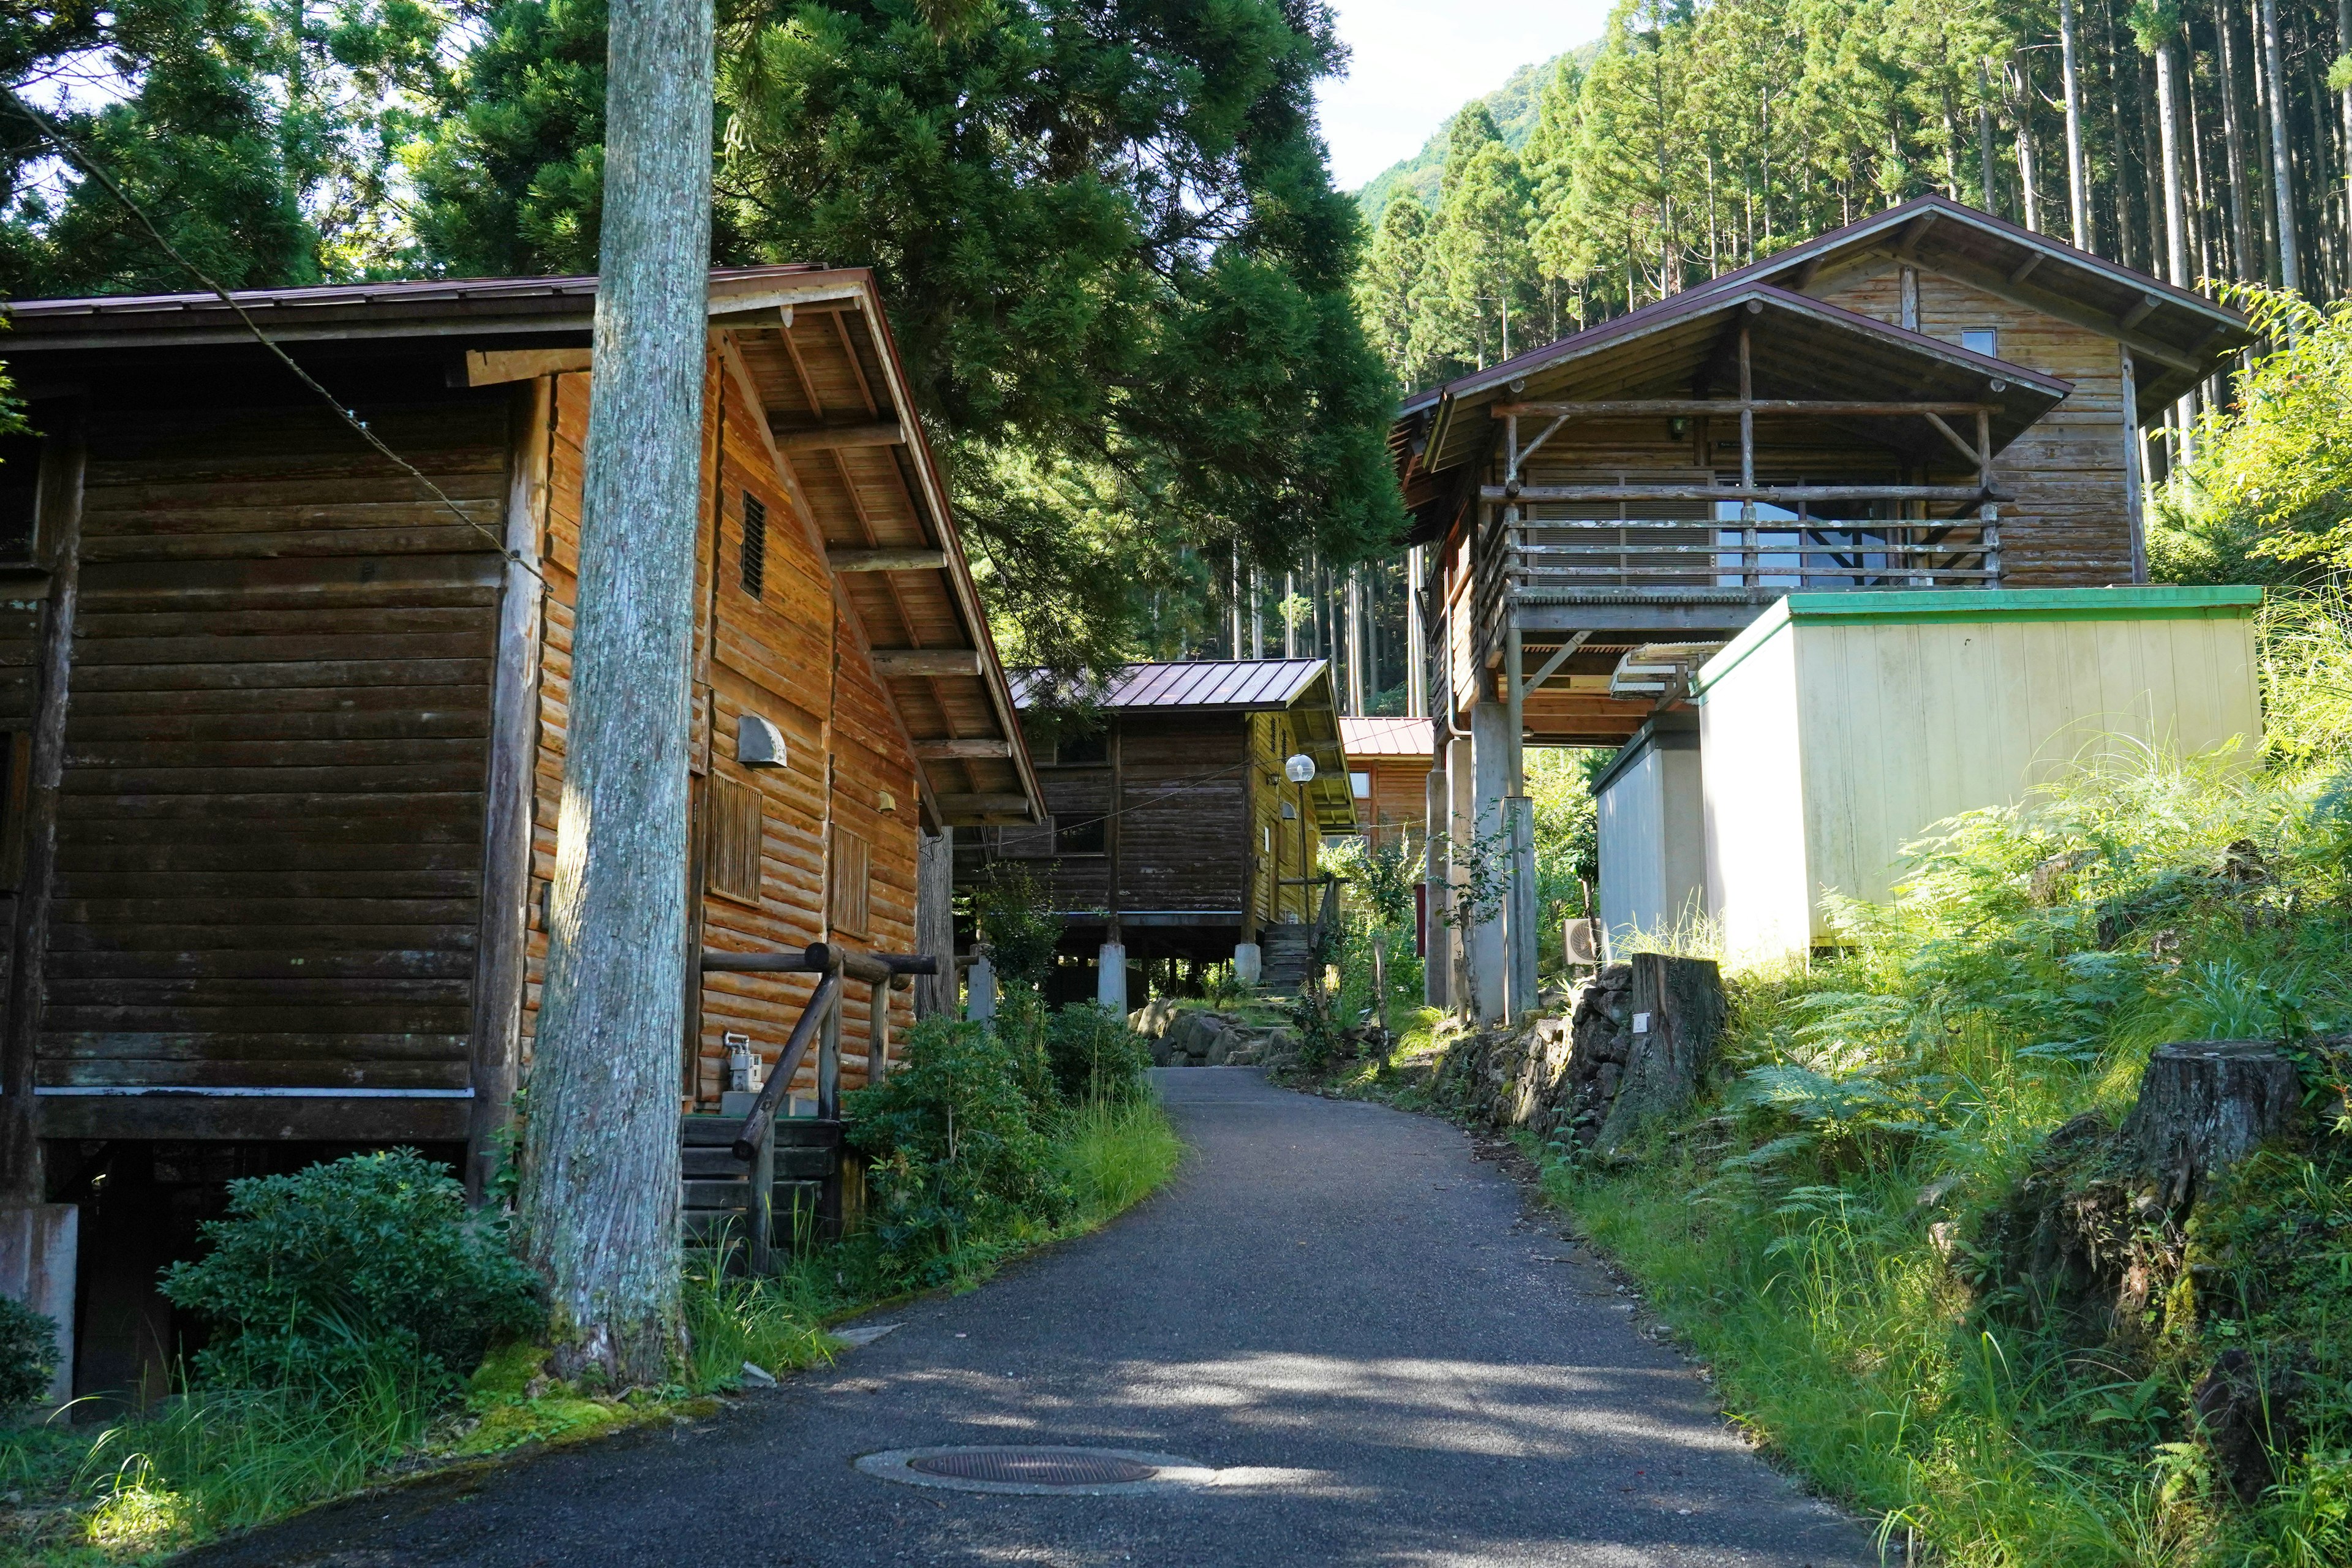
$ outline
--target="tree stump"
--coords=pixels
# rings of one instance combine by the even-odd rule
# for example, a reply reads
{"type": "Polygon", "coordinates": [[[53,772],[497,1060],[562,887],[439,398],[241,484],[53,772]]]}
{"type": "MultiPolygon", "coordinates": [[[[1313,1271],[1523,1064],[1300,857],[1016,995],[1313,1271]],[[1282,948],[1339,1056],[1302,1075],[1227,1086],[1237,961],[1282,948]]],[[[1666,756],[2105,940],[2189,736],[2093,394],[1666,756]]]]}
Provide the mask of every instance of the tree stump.
{"type": "Polygon", "coordinates": [[[2297,1067],[2275,1044],[2263,1040],[2177,1042],[2158,1047],[2148,1060],[2137,1104],[2123,1130],[2143,1168],[2160,1181],[2159,1199],[2176,1213],[2192,1201],[2199,1186],[2215,1178],[2294,1121],[2302,1103],[2297,1067]]]}
{"type": "Polygon", "coordinates": [[[1715,1055],[1727,1011],[1718,967],[1714,962],[1646,953],[1632,958],[1631,1016],[1622,1079],[1610,1106],[1597,1144],[1603,1154],[1612,1153],[1645,1123],[1675,1113],[1691,1101],[1715,1055]]]}

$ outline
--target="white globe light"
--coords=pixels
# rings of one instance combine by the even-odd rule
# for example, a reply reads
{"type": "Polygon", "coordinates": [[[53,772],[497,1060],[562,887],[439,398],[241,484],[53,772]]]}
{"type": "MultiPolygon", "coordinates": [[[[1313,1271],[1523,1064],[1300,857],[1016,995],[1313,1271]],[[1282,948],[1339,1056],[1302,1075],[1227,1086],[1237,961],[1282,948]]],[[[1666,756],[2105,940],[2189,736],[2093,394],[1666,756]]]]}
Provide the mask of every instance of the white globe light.
{"type": "Polygon", "coordinates": [[[1286,759],[1285,765],[1285,775],[1293,784],[1303,784],[1313,781],[1317,775],[1317,765],[1311,757],[1304,753],[1297,753],[1286,759]]]}

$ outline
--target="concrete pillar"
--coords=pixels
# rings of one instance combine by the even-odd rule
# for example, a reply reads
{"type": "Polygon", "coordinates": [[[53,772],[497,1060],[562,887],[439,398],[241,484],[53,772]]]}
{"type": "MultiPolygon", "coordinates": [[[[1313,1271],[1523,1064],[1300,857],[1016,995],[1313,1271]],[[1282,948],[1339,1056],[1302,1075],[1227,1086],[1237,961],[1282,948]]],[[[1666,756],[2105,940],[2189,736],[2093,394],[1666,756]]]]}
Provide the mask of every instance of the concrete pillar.
{"type": "Polygon", "coordinates": [[[1504,801],[1510,837],[1512,884],[1506,912],[1508,955],[1507,1007],[1508,1016],[1515,1019],[1538,1006],[1539,943],[1538,911],[1533,841],[1534,832],[1532,799],[1525,795],[1512,795],[1504,801]]]}
{"type": "Polygon", "coordinates": [[[1128,977],[1123,942],[1107,942],[1099,949],[1097,970],[1097,1005],[1122,1016],[1128,1012],[1128,977]]]}
{"type": "MultiPolygon", "coordinates": [[[[1472,715],[1475,839],[1488,842],[1490,854],[1499,855],[1507,868],[1508,850],[1501,837],[1505,825],[1503,806],[1510,761],[1507,709],[1504,703],[1483,700],[1474,707],[1472,715]]],[[[1508,958],[1504,910],[1497,909],[1465,933],[1472,945],[1476,1016],[1481,1023],[1497,1022],[1507,1016],[1508,958]]]]}
{"type": "Polygon", "coordinates": [[[992,1020],[996,1014],[997,986],[992,965],[986,955],[974,958],[967,973],[965,1017],[973,1021],[992,1020]]]}
{"type": "Polygon", "coordinates": [[[46,1397],[50,1405],[64,1405],[73,1397],[75,1300],[77,1279],[79,1209],[75,1205],[41,1205],[0,1206],[0,1293],[50,1319],[56,1329],[54,1344],[58,1355],[46,1397]]]}
{"type": "Polygon", "coordinates": [[[1441,847],[1446,840],[1450,805],[1447,773],[1440,767],[1428,772],[1425,781],[1425,854],[1423,872],[1425,935],[1424,971],[1424,1003],[1428,1006],[1444,1010],[1451,1005],[1451,944],[1449,928],[1445,925],[1447,871],[1441,847]]]}
{"type": "Polygon", "coordinates": [[[1260,945],[1255,942],[1244,942],[1236,945],[1234,955],[1234,964],[1236,982],[1243,986],[1254,988],[1258,984],[1262,974],[1262,954],[1260,945]]]}

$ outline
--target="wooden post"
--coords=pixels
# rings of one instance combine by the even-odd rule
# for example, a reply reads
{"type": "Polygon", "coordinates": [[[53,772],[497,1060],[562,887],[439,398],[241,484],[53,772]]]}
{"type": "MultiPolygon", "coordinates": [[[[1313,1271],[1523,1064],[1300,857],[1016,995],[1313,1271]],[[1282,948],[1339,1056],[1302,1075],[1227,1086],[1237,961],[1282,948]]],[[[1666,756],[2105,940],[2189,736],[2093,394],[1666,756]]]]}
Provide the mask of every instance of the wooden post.
{"type": "Polygon", "coordinates": [[[952,902],[954,830],[950,825],[935,834],[919,832],[917,880],[916,951],[938,959],[935,974],[917,977],[914,983],[914,1010],[917,1017],[955,1015],[958,991],[955,965],[952,902]]]}
{"type": "Polygon", "coordinates": [[[1750,331],[1743,324],[1738,336],[1738,350],[1741,486],[1749,496],[1742,501],[1743,585],[1751,590],[1760,586],[1758,555],[1759,545],[1755,501],[1752,498],[1755,481],[1754,405],[1752,383],[1750,331]]]}
{"type": "Polygon", "coordinates": [[[2148,572],[2144,520],[2144,479],[2140,459],[2139,426],[2134,359],[2128,348],[2120,348],[2121,403],[2126,475],[2126,516],[2129,535],[2131,583],[2137,584],[2147,583],[2148,572]]]}
{"type": "Polygon", "coordinates": [[[747,1264],[751,1274],[761,1277],[773,1272],[774,1215],[773,1210],[775,1134],[772,1121],[763,1133],[750,1170],[750,1188],[746,1205],[747,1264]]]}
{"type": "MultiPolygon", "coordinates": [[[[836,986],[821,1025],[817,1077],[818,1120],[837,1125],[841,1115],[840,1076],[841,986],[836,986]]],[[[831,1169],[821,1185],[817,1217],[819,1237],[827,1242],[840,1238],[843,1209],[842,1178],[839,1144],[833,1146],[831,1169]]],[[[768,1140],[772,1143],[774,1131],[771,1128],[768,1140]]]]}
{"type": "Polygon", "coordinates": [[[466,1178],[469,1196],[478,1203],[492,1175],[500,1137],[509,1121],[518,1077],[534,826],[544,585],[536,573],[547,500],[554,379],[542,375],[519,387],[512,405],[504,542],[520,559],[505,565],[492,690],[485,810],[482,885],[472,1039],[472,1109],[466,1178]]]}
{"type": "Polygon", "coordinates": [[[5,1020],[5,1096],[0,1096],[0,1202],[37,1205],[46,1194],[35,1093],[48,940],[78,594],[86,453],[83,411],[77,407],[62,431],[50,434],[42,443],[36,518],[36,544],[51,573],[43,614],[22,837],[21,868],[5,1020]]]}
{"type": "Polygon", "coordinates": [[[866,1064],[866,1083],[868,1087],[880,1084],[887,1076],[891,1035],[889,1013],[891,983],[887,980],[873,984],[869,1013],[869,1037],[866,1064]]]}
{"type": "MultiPolygon", "coordinates": [[[[1980,536],[1985,570],[1991,574],[1987,580],[1988,586],[1999,588],[2000,580],[2000,551],[1998,505],[1988,499],[1979,504],[1980,536]]],[[[1976,429],[1979,483],[1988,493],[1992,489],[1992,461],[1989,413],[1979,410],[1976,429]]]]}
{"type": "Polygon", "coordinates": [[[1425,578],[1424,546],[1413,546],[1407,551],[1407,717],[1428,718],[1430,711],[1428,677],[1429,647],[1424,616],[1423,595],[1425,578]]]}

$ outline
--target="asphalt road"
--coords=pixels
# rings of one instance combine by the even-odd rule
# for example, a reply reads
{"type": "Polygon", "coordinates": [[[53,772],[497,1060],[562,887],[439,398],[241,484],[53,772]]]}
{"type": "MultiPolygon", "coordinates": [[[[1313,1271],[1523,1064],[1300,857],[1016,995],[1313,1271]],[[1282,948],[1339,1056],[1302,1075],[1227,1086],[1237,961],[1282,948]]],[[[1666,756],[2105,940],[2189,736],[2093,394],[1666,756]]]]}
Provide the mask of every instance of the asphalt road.
{"type": "Polygon", "coordinates": [[[1525,1207],[1518,1189],[1440,1121],[1271,1089],[1253,1068],[1188,1068],[1156,1075],[1195,1154],[1170,1188],[1101,1233],[1012,1268],[977,1292],[899,1309],[890,1335],[697,1426],[637,1434],[332,1507],[183,1561],[210,1568],[567,1568],[575,1564],[858,1568],[862,1565],[1346,1564],[1842,1567],[1878,1562],[1864,1533],[1759,1462],[1714,1412],[1703,1383],[1675,1354],[1636,1333],[1623,1296],[1525,1207]],[[925,1445],[1027,1443],[1114,1447],[1180,1455],[1220,1472],[1211,1487],[1128,1496],[998,1496],[904,1486],[852,1468],[860,1455],[925,1445]]]}

